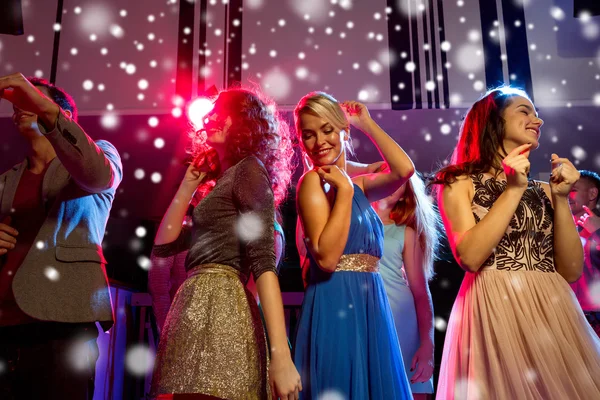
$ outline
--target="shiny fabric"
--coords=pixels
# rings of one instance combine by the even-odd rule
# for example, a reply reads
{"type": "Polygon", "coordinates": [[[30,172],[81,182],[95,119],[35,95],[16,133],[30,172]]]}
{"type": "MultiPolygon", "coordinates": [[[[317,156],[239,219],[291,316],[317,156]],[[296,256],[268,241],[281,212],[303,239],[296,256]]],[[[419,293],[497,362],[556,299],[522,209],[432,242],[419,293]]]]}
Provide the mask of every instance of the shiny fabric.
{"type": "MultiPolygon", "coordinates": [[[[294,360],[302,378],[303,390],[300,394],[301,399],[339,398],[350,399],[412,399],[389,306],[380,275],[376,272],[341,271],[328,274],[319,268],[310,255],[311,260],[309,281],[299,319],[294,350],[294,360]]],[[[382,252],[383,228],[380,220],[360,188],[355,185],[352,209],[350,230],[344,253],[354,264],[353,269],[373,269],[373,260],[379,260],[382,252]],[[362,266],[356,265],[357,260],[367,261],[362,266]]]]}
{"type": "Polygon", "coordinates": [[[231,400],[270,399],[267,375],[268,356],[264,330],[256,303],[248,290],[243,285],[238,271],[231,267],[217,264],[199,265],[189,272],[189,276],[177,293],[165,323],[157,354],[151,392],[153,396],[166,393],[200,393],[231,400]]]}
{"type": "MultiPolygon", "coordinates": [[[[553,209],[540,184],[531,180],[505,233],[495,250],[477,273],[466,273],[448,323],[437,393],[437,400],[478,398],[494,400],[517,399],[527,400],[600,399],[600,341],[587,322],[573,292],[563,277],[556,272],[553,260],[553,209]]],[[[474,191],[472,209],[476,222],[481,221],[506,187],[506,182],[497,180],[488,174],[472,176],[474,191]]]]}
{"type": "Polygon", "coordinates": [[[157,257],[167,257],[189,249],[186,259],[186,271],[200,264],[217,263],[231,266],[248,278],[252,272],[255,282],[261,274],[267,271],[276,273],[274,245],[274,200],[270,181],[266,170],[260,160],[254,156],[249,156],[224,172],[213,189],[196,207],[193,212],[192,226],[182,229],[180,236],[174,242],[155,246],[153,250],[157,257]]]}
{"type": "Polygon", "coordinates": [[[255,300],[245,287],[251,272],[255,279],[269,270],[276,274],[274,240],[274,200],[270,182],[265,168],[255,156],[249,156],[224,172],[212,190],[194,209],[192,230],[185,230],[175,242],[154,247],[154,254],[159,257],[167,257],[177,253],[192,244],[186,260],[186,269],[191,272],[176,294],[166,319],[161,335],[153,379],[153,393],[200,393],[228,399],[262,399],[269,398],[265,334],[255,300]]]}
{"type": "Polygon", "coordinates": [[[379,272],[379,258],[372,256],[368,254],[345,254],[341,256],[336,268],[335,272],[345,271],[360,272],[379,272]]]}
{"type": "MultiPolygon", "coordinates": [[[[388,298],[394,319],[403,358],[405,370],[410,381],[415,371],[410,371],[413,357],[420,346],[420,339],[417,315],[413,294],[408,284],[403,264],[403,254],[406,225],[398,226],[394,224],[384,225],[384,254],[380,262],[380,272],[388,298]]],[[[412,393],[433,393],[433,377],[426,382],[410,383],[412,393]]]]}

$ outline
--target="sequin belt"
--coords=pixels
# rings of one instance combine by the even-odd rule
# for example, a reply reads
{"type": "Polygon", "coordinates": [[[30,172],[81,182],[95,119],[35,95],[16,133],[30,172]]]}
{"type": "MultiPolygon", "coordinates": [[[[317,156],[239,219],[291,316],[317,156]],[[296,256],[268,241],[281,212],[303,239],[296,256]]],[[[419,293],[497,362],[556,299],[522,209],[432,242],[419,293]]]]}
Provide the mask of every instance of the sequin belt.
{"type": "Polygon", "coordinates": [[[379,272],[379,258],[368,254],[346,254],[341,256],[336,268],[336,272],[342,271],[363,272],[379,272]]]}
{"type": "Polygon", "coordinates": [[[223,274],[231,277],[240,279],[242,282],[246,282],[247,280],[244,274],[232,267],[227,265],[215,263],[208,263],[204,264],[201,264],[194,267],[187,272],[187,277],[190,278],[197,275],[202,274],[208,273],[219,274],[223,274]]]}

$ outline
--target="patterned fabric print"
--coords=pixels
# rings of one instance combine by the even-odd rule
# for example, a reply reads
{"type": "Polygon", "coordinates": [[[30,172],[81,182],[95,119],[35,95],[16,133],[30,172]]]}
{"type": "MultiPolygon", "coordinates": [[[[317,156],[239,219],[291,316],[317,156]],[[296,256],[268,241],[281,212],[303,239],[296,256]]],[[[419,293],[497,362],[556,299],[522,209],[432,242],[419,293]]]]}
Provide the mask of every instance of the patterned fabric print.
{"type": "MultiPolygon", "coordinates": [[[[554,272],[553,247],[553,208],[540,183],[530,180],[528,185],[505,233],[495,250],[486,261],[482,267],[487,268],[494,267],[499,270],[515,271],[523,269],[529,271],[554,272]]],[[[479,174],[471,176],[475,191],[472,206],[474,216],[477,223],[486,215],[506,188],[506,182],[497,180],[489,174],[479,174]]]]}

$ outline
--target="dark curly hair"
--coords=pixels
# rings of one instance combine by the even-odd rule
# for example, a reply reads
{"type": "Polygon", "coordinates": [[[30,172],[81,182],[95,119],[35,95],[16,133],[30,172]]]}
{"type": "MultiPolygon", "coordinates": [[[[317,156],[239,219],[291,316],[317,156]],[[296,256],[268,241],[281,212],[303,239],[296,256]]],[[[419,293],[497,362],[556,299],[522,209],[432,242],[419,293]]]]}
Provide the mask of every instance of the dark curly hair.
{"type": "Polygon", "coordinates": [[[39,88],[45,88],[48,92],[50,97],[61,109],[70,111],[72,116],[71,118],[75,121],[77,121],[78,115],[78,110],[75,102],[73,98],[66,92],[62,89],[58,87],[46,80],[41,78],[32,77],[28,77],[27,80],[33,85],[39,88]]]}
{"type": "MultiPolygon", "coordinates": [[[[276,207],[285,200],[288,186],[291,180],[294,167],[294,152],[288,124],[280,115],[274,103],[255,90],[239,88],[230,88],[220,92],[215,102],[214,109],[226,116],[232,117],[232,124],[228,132],[226,147],[226,160],[230,165],[234,165],[248,156],[253,155],[262,161],[269,175],[274,194],[276,207]]],[[[192,143],[189,151],[195,164],[207,163],[211,167],[212,173],[208,175],[214,180],[220,174],[216,152],[206,142],[206,134],[202,131],[194,131],[191,135],[192,143]]]]}
{"type": "Polygon", "coordinates": [[[505,134],[503,112],[511,103],[513,98],[518,96],[530,99],[525,91],[508,86],[502,86],[490,90],[471,106],[465,116],[461,126],[459,140],[455,148],[449,165],[440,169],[435,173],[430,185],[449,185],[455,182],[459,176],[476,174],[492,170],[498,175],[502,170],[501,159],[498,155],[498,149],[502,150],[500,156],[506,156],[507,152],[503,144],[505,134]]]}

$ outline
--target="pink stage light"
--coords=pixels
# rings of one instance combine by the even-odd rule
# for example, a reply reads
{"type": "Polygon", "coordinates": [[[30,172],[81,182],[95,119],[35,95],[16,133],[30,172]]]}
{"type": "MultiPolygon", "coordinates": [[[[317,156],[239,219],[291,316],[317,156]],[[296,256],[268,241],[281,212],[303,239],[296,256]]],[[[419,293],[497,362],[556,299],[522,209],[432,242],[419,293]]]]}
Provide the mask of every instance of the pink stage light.
{"type": "Polygon", "coordinates": [[[197,129],[201,129],[203,126],[203,120],[206,115],[213,109],[214,105],[212,101],[207,98],[201,97],[192,101],[187,108],[187,115],[189,119],[196,128],[197,129]]]}

